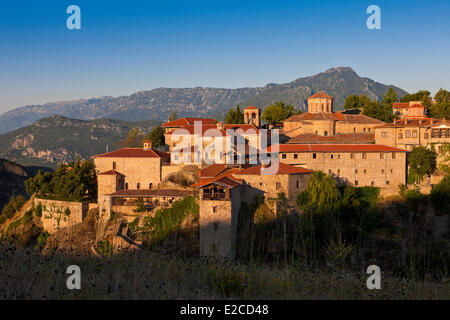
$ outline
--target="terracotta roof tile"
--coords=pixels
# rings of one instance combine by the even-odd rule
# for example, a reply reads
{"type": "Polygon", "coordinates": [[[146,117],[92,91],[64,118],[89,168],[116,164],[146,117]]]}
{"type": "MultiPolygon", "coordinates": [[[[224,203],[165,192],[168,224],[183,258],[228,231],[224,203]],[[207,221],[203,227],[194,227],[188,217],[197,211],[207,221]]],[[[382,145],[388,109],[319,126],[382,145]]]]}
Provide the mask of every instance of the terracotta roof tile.
{"type": "MultiPolygon", "coordinates": [[[[308,169],[297,167],[287,164],[283,163],[279,162],[281,163],[278,163],[278,170],[276,174],[293,174],[306,173],[310,173],[313,171],[308,169]]],[[[255,166],[244,169],[239,171],[234,174],[236,175],[261,175],[261,171],[262,167],[260,164],[259,166],[255,166]]]]}
{"type": "Polygon", "coordinates": [[[252,109],[260,109],[252,105],[248,107],[243,110],[252,109]]]}
{"type": "Polygon", "coordinates": [[[333,99],[333,98],[324,92],[321,92],[317,93],[309,97],[308,99],[321,98],[333,99]]]}
{"type": "Polygon", "coordinates": [[[103,154],[95,155],[94,158],[105,157],[109,157],[130,158],[166,158],[170,157],[170,154],[153,149],[145,150],[142,148],[122,148],[117,150],[103,154]]]}
{"type": "Polygon", "coordinates": [[[337,113],[323,113],[325,112],[315,113],[306,112],[299,115],[292,116],[285,121],[288,122],[296,122],[316,120],[341,121],[352,124],[383,124],[384,122],[364,115],[358,114],[344,114],[339,112],[337,113]]]}
{"type": "Polygon", "coordinates": [[[163,124],[162,127],[169,128],[174,128],[183,127],[187,125],[191,125],[195,123],[193,122],[199,121],[203,123],[201,124],[213,124],[217,122],[217,120],[209,118],[198,118],[184,117],[186,118],[182,118],[171,121],[168,122],[163,124]]]}
{"type": "Polygon", "coordinates": [[[168,189],[152,190],[145,190],[139,189],[141,190],[122,190],[112,193],[111,196],[116,197],[150,197],[154,196],[161,197],[186,197],[193,194],[193,191],[189,190],[168,189]]]}

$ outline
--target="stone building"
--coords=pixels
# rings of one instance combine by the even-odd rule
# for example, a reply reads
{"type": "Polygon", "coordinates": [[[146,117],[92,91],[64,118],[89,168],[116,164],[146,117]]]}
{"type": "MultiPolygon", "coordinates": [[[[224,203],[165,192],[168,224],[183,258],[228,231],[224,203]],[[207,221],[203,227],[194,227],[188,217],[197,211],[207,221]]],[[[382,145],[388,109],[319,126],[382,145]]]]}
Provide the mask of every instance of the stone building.
{"type": "Polygon", "coordinates": [[[381,121],[359,114],[348,114],[344,112],[328,113],[314,113],[308,112],[298,115],[294,115],[287,119],[284,123],[283,133],[289,137],[294,137],[303,134],[312,134],[322,136],[330,136],[342,134],[369,134],[374,133],[374,128],[385,123],[381,121]]]}
{"type": "Polygon", "coordinates": [[[429,118],[415,119],[406,118],[399,120],[395,120],[394,123],[390,123],[379,126],[375,128],[375,138],[376,144],[381,144],[403,149],[410,150],[417,146],[434,146],[438,154],[442,154],[442,147],[444,143],[450,143],[450,121],[429,118]]]}
{"type": "Polygon", "coordinates": [[[308,112],[313,113],[321,113],[319,112],[328,113],[332,113],[333,111],[333,97],[330,96],[323,92],[319,92],[319,93],[313,95],[308,98],[308,112]]]}
{"type": "Polygon", "coordinates": [[[243,114],[244,112],[244,123],[247,124],[251,124],[257,127],[261,127],[261,118],[260,120],[261,111],[260,109],[254,106],[250,106],[246,108],[245,108],[243,114]]]}
{"type": "Polygon", "coordinates": [[[141,189],[152,189],[158,185],[163,179],[162,165],[170,165],[170,154],[153,149],[150,142],[146,141],[144,148],[123,148],[110,152],[94,156],[94,161],[98,177],[98,194],[109,194],[124,189],[140,190],[141,189]]]}
{"type": "Polygon", "coordinates": [[[234,258],[236,251],[237,226],[239,221],[239,214],[243,203],[250,204],[255,202],[258,196],[267,199],[274,199],[278,198],[279,193],[283,192],[288,200],[288,205],[294,206],[296,194],[306,189],[312,171],[302,168],[297,168],[280,162],[277,170],[273,175],[264,174],[262,166],[254,166],[243,169],[217,164],[209,166],[201,170],[199,183],[190,186],[198,191],[200,210],[199,214],[200,232],[200,251],[202,256],[214,256],[234,258]]]}
{"type": "Polygon", "coordinates": [[[393,103],[393,114],[398,116],[400,118],[422,118],[426,117],[426,108],[422,105],[422,101],[412,101],[404,103],[399,102],[393,103]]]}
{"type": "MultiPolygon", "coordinates": [[[[406,150],[395,148],[390,146],[378,145],[356,145],[332,144],[328,145],[322,144],[285,144],[279,146],[279,152],[278,154],[280,162],[309,169],[320,170],[332,176],[341,184],[350,184],[356,186],[371,186],[383,188],[397,188],[399,184],[405,184],[407,167],[406,160],[406,150]]],[[[270,153],[273,147],[273,145],[267,149],[270,153]]]]}

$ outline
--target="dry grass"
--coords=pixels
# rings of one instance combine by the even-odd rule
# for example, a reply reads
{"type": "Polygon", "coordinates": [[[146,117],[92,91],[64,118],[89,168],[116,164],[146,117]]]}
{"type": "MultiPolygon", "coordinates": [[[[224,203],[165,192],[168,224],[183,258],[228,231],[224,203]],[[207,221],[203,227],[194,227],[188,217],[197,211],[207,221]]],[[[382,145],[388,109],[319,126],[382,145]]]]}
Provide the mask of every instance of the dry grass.
{"type": "Polygon", "coordinates": [[[382,275],[382,290],[368,290],[365,286],[367,276],[363,273],[328,272],[324,270],[310,271],[292,267],[271,267],[267,265],[255,265],[233,264],[195,259],[183,259],[157,252],[143,251],[113,256],[109,258],[98,258],[75,256],[66,256],[58,254],[43,256],[35,249],[19,248],[3,244],[0,248],[0,299],[223,299],[227,298],[250,299],[450,299],[450,282],[448,278],[439,282],[412,282],[382,275]],[[71,263],[81,267],[82,290],[67,290],[66,285],[67,276],[66,269],[71,263]]]}

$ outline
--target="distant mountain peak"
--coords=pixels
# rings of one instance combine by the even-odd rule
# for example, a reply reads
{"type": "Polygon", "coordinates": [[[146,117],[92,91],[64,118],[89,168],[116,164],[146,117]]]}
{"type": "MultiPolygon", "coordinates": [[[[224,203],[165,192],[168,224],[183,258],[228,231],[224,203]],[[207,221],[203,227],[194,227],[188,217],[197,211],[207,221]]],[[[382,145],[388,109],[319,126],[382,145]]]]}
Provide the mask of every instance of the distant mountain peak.
{"type": "Polygon", "coordinates": [[[187,88],[159,88],[151,90],[137,92],[127,96],[111,97],[109,96],[71,101],[48,103],[38,106],[27,106],[14,109],[0,116],[0,134],[32,124],[39,119],[55,115],[84,120],[103,118],[117,119],[126,121],[155,120],[164,121],[170,113],[176,110],[179,117],[187,116],[200,117],[212,117],[223,119],[228,110],[238,104],[244,106],[253,105],[262,108],[276,101],[284,101],[303,111],[306,107],[306,99],[314,93],[324,91],[335,98],[335,107],[342,106],[347,96],[351,94],[364,94],[373,99],[381,99],[383,94],[391,87],[402,97],[407,92],[397,87],[389,86],[359,76],[351,67],[339,66],[308,77],[299,78],[291,82],[282,84],[270,83],[263,87],[253,88],[249,87],[234,89],[201,87],[187,88]]]}

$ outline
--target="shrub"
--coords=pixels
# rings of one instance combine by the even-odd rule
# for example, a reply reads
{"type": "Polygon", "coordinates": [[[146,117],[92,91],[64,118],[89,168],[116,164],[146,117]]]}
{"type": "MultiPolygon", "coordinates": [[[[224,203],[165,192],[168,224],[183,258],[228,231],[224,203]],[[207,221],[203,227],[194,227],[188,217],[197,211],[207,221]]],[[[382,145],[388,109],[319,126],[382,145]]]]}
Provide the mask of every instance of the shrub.
{"type": "Polygon", "coordinates": [[[446,176],[439,184],[435,185],[431,191],[431,198],[432,204],[436,211],[440,213],[446,213],[450,214],[450,176],[446,176]]]}
{"type": "Polygon", "coordinates": [[[51,235],[46,231],[40,233],[36,241],[35,247],[39,249],[42,249],[45,245],[47,241],[47,238],[51,235]]]}
{"type": "Polygon", "coordinates": [[[113,245],[106,240],[104,240],[97,243],[97,249],[102,255],[107,256],[111,256],[113,253],[113,245]]]}
{"type": "Polygon", "coordinates": [[[16,212],[20,211],[26,202],[26,198],[20,195],[16,197],[12,196],[9,201],[4,207],[1,213],[0,219],[0,223],[2,223],[8,219],[12,218],[16,212]]]}

